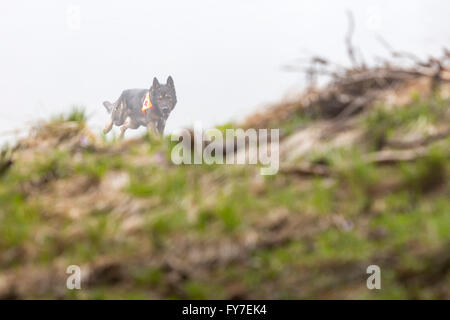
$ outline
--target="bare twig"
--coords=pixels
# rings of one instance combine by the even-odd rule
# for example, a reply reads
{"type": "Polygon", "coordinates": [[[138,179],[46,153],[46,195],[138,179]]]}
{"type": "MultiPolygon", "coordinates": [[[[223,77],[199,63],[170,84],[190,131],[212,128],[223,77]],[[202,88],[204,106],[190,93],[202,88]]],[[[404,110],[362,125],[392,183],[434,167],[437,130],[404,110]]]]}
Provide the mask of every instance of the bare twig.
{"type": "Polygon", "coordinates": [[[308,163],[303,163],[285,167],[280,169],[280,172],[286,174],[291,174],[301,176],[319,176],[326,177],[331,176],[331,172],[327,166],[318,164],[308,163]]]}
{"type": "Polygon", "coordinates": [[[423,63],[417,56],[411,53],[402,51],[398,51],[394,49],[393,48],[381,35],[377,35],[376,39],[381,43],[386,50],[390,53],[392,57],[397,58],[406,58],[412,60],[415,64],[420,65],[423,63]]]}
{"type": "Polygon", "coordinates": [[[349,21],[349,25],[345,40],[346,44],[347,50],[348,55],[353,66],[356,68],[358,67],[358,63],[355,54],[355,50],[352,44],[352,38],[354,31],[354,19],[353,15],[351,11],[347,11],[348,21],[349,21]]]}
{"type": "Polygon", "coordinates": [[[367,163],[371,163],[379,165],[393,164],[399,162],[407,162],[414,161],[425,156],[427,153],[427,149],[423,147],[413,148],[415,149],[403,150],[384,150],[366,155],[365,160],[367,163]]]}
{"type": "Polygon", "coordinates": [[[394,140],[387,141],[386,145],[394,148],[403,149],[407,149],[424,146],[428,145],[436,141],[447,138],[450,134],[450,128],[446,128],[434,134],[424,137],[410,141],[394,140]]]}

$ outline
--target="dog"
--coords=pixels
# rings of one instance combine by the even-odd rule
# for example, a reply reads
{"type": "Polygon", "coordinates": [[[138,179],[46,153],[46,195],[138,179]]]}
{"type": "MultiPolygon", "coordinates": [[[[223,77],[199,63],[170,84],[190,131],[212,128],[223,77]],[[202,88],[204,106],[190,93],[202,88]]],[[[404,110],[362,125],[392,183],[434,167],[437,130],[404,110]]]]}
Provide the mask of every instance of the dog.
{"type": "Polygon", "coordinates": [[[112,103],[108,101],[103,102],[103,104],[109,114],[111,114],[111,118],[106,125],[103,130],[105,134],[111,131],[113,125],[120,126],[120,138],[123,138],[127,129],[136,129],[142,126],[147,127],[147,129],[157,135],[161,136],[164,132],[165,124],[170,114],[175,107],[177,100],[174,82],[170,75],[165,84],[160,84],[156,76],[150,89],[132,89],[124,90],[116,102],[112,103]]]}

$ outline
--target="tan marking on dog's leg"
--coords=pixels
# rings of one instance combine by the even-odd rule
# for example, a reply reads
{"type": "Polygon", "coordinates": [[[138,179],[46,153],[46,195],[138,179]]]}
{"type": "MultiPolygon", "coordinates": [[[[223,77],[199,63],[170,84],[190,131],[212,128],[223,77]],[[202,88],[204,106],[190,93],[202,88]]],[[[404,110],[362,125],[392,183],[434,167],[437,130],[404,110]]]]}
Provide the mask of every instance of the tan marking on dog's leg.
{"type": "Polygon", "coordinates": [[[111,131],[111,130],[113,126],[113,121],[111,118],[108,123],[105,126],[103,130],[104,134],[106,134],[111,131]]]}

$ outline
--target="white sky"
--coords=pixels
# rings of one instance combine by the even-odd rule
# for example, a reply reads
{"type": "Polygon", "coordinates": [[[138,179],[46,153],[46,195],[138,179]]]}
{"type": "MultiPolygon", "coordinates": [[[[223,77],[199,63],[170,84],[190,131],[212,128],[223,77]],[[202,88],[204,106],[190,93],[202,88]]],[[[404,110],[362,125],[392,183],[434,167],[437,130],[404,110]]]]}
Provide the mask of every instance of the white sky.
{"type": "Polygon", "coordinates": [[[149,88],[154,75],[164,82],[169,74],[174,78],[178,96],[178,103],[167,124],[167,131],[199,121],[207,126],[237,119],[266,104],[281,99],[288,91],[298,89],[302,83],[300,75],[282,71],[281,67],[309,54],[316,53],[342,63],[348,63],[343,42],[347,26],[346,9],[352,10],[356,19],[356,32],[354,41],[367,57],[386,53],[375,39],[375,34],[380,34],[396,48],[422,55],[438,53],[443,46],[450,44],[450,1],[411,0],[405,1],[359,1],[239,0],[217,1],[210,0],[94,1],[29,0],[25,1],[3,1],[0,5],[0,91],[2,99],[0,106],[0,133],[15,128],[25,127],[26,122],[69,110],[72,104],[84,104],[92,116],[91,125],[98,133],[108,117],[101,103],[105,100],[114,101],[124,88],[149,88]]]}

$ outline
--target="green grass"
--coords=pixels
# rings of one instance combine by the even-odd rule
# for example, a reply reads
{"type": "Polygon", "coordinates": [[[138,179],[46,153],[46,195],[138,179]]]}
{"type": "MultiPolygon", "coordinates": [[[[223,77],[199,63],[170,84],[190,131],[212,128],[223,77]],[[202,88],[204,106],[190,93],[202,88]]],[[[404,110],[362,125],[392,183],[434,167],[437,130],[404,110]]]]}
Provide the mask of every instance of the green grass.
{"type": "Polygon", "coordinates": [[[58,115],[53,117],[51,120],[52,123],[71,122],[75,122],[81,125],[85,125],[86,121],[87,122],[88,118],[85,107],[81,106],[72,106],[71,110],[69,112],[58,115]]]}
{"type": "Polygon", "coordinates": [[[182,298],[189,299],[199,300],[212,299],[223,299],[223,294],[220,287],[215,286],[209,282],[205,282],[193,280],[188,280],[183,286],[183,294],[182,298]]]}
{"type": "Polygon", "coordinates": [[[370,147],[376,149],[380,149],[387,141],[398,133],[401,134],[412,130],[419,131],[428,124],[435,124],[444,119],[445,111],[450,104],[450,100],[441,98],[436,94],[432,98],[422,99],[418,97],[411,104],[397,108],[388,108],[382,105],[377,107],[363,120],[367,131],[367,141],[370,147]]]}
{"type": "Polygon", "coordinates": [[[285,136],[291,135],[293,133],[304,126],[312,120],[310,116],[303,114],[295,114],[287,120],[280,125],[281,134],[285,136]]]}
{"type": "Polygon", "coordinates": [[[158,268],[147,268],[149,269],[144,269],[134,270],[133,273],[133,277],[137,284],[142,286],[146,286],[155,287],[162,284],[164,275],[163,271],[158,268]]]}
{"type": "Polygon", "coordinates": [[[349,231],[332,229],[321,234],[316,241],[318,256],[322,261],[330,261],[337,260],[341,261],[352,260],[364,260],[370,257],[373,252],[373,245],[364,237],[353,231],[349,231]]]}
{"type": "Polygon", "coordinates": [[[404,194],[390,195],[389,201],[386,210],[373,221],[374,226],[385,228],[389,235],[385,242],[386,245],[393,246],[406,245],[412,242],[416,242],[433,247],[435,244],[444,243],[450,239],[450,210],[450,200],[443,195],[429,201],[420,200],[409,210],[405,212],[404,207],[399,210],[398,203],[392,203],[394,198],[404,198],[404,194]]]}
{"type": "MultiPolygon", "coordinates": [[[[370,138],[367,144],[322,150],[299,160],[325,164],[333,174],[329,177],[301,177],[281,174],[269,177],[260,177],[256,166],[175,166],[168,159],[173,144],[169,138],[159,139],[149,136],[129,147],[114,141],[105,142],[102,152],[91,150],[67,150],[60,148],[25,160],[19,159],[0,176],[0,270],[7,273],[26,265],[38,268],[72,264],[91,264],[110,259],[119,262],[125,271],[124,278],[113,284],[92,285],[77,293],[67,291],[65,298],[131,299],[154,298],[220,299],[233,297],[256,298],[318,298],[338,297],[392,299],[417,297],[436,298],[441,294],[436,284],[402,280],[405,274],[427,274],[433,270],[435,256],[449,248],[450,238],[449,162],[450,138],[432,144],[425,157],[409,162],[382,167],[365,162],[366,153],[381,148],[386,140],[427,124],[441,122],[447,101],[434,97],[428,100],[417,99],[410,105],[395,111],[377,108],[363,115],[364,129],[370,138]],[[74,198],[61,199],[55,194],[50,194],[53,181],[63,180],[72,188],[71,179],[82,176],[93,179],[92,185],[74,198]],[[379,263],[382,268],[382,291],[370,293],[365,286],[365,266],[379,263]],[[120,172],[129,175],[129,184],[119,191],[101,184],[110,172],[120,172]],[[177,257],[188,271],[172,270],[165,259],[175,253],[180,245],[186,252],[177,257]],[[266,225],[281,211],[288,220],[288,225],[274,231],[266,225]],[[207,251],[212,263],[196,264],[185,260],[193,252],[200,256],[207,251]],[[237,260],[221,263],[222,247],[237,249],[237,260]],[[161,160],[142,165],[133,165],[134,158],[153,157],[164,155],[161,160]],[[73,206],[81,211],[77,214],[60,208],[63,201],[74,201],[73,206]],[[291,231],[285,241],[271,245],[270,237],[283,236],[291,231]],[[256,247],[246,244],[246,238],[262,240],[256,247]],[[125,148],[123,153],[117,154],[117,146],[125,148]],[[122,200],[119,207],[110,207],[118,200],[122,200]],[[90,199],[91,192],[100,199],[90,199]],[[297,228],[289,228],[292,221],[297,228]]],[[[286,122],[283,127],[286,132],[292,132],[306,123],[307,119],[299,117],[286,122]]],[[[83,122],[87,118],[78,109],[59,121],[83,122]]],[[[39,292],[30,287],[30,296],[42,297],[39,292]]],[[[448,282],[448,271],[441,278],[448,282]]],[[[218,129],[225,130],[231,126],[227,124],[218,129]]]]}
{"type": "Polygon", "coordinates": [[[36,227],[41,218],[36,209],[25,201],[24,197],[19,194],[3,190],[0,194],[0,201],[2,204],[2,209],[0,213],[0,247],[4,250],[12,247],[16,247],[21,245],[32,239],[33,235],[33,228],[36,227]]]}
{"type": "Polygon", "coordinates": [[[429,152],[426,156],[415,163],[402,165],[400,169],[404,177],[405,184],[415,192],[425,192],[437,187],[445,182],[446,178],[446,165],[448,161],[449,153],[448,149],[444,151],[441,147],[435,146],[429,152]]]}
{"type": "Polygon", "coordinates": [[[94,179],[101,180],[107,173],[116,170],[124,169],[125,165],[120,155],[113,155],[97,156],[92,154],[86,151],[83,155],[83,161],[79,162],[74,165],[74,169],[76,173],[85,175],[90,177],[94,179]]]}

